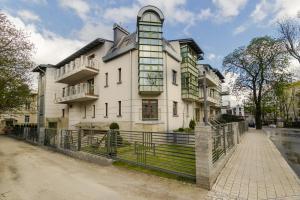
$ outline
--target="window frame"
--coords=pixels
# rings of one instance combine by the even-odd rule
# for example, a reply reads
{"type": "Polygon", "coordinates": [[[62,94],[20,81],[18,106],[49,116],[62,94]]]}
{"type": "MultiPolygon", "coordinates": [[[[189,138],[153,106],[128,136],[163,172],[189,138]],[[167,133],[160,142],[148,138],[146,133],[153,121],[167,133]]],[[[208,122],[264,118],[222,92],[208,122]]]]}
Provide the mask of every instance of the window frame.
{"type": "Polygon", "coordinates": [[[96,111],[95,110],[95,105],[92,105],[92,118],[95,118],[96,111]]]}
{"type": "Polygon", "coordinates": [[[106,72],[105,75],[105,86],[103,87],[108,87],[108,72],[106,72]]]}
{"type": "Polygon", "coordinates": [[[145,121],[158,121],[159,119],[159,114],[158,103],[158,99],[142,99],[142,120],[145,121]],[[156,109],[150,108],[150,106],[152,106],[155,105],[156,107],[156,109]],[[144,105],[147,105],[148,109],[147,107],[148,110],[145,111],[145,109],[144,105]],[[147,102],[147,104],[145,104],[143,103],[147,102]],[[154,112],[152,111],[156,111],[156,113],[154,112]]]}
{"type": "Polygon", "coordinates": [[[122,82],[122,68],[118,68],[118,80],[117,84],[121,84],[122,82]]]}
{"type": "Polygon", "coordinates": [[[108,103],[105,103],[105,116],[103,117],[108,118],[108,103]]]}
{"type": "Polygon", "coordinates": [[[121,117],[122,115],[122,105],[121,101],[118,101],[118,113],[117,117],[121,117]]]}
{"type": "Polygon", "coordinates": [[[172,84],[178,86],[177,79],[177,74],[178,74],[176,70],[172,70],[172,84]]]}
{"type": "Polygon", "coordinates": [[[177,101],[173,101],[173,110],[172,108],[173,112],[173,117],[178,117],[178,102],[177,101]]]}

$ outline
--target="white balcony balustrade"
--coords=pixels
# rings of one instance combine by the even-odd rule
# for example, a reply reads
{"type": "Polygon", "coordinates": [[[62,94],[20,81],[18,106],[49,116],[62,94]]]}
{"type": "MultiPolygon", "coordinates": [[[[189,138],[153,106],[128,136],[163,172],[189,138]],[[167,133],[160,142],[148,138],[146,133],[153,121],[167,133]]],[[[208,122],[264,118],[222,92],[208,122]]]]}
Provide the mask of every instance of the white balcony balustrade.
{"type": "Polygon", "coordinates": [[[92,77],[99,73],[99,68],[100,62],[95,59],[96,58],[90,59],[86,58],[88,57],[81,56],[81,57],[74,60],[57,69],[56,72],[55,78],[56,82],[61,83],[69,84],[73,84],[87,78],[92,77]]]}
{"type": "Polygon", "coordinates": [[[61,97],[57,97],[55,100],[56,103],[68,103],[77,102],[94,100],[98,99],[98,94],[97,94],[95,86],[88,83],[81,83],[76,85],[63,88],[61,97]]]}
{"type": "Polygon", "coordinates": [[[218,86],[220,82],[219,77],[214,73],[216,72],[210,71],[206,71],[205,75],[204,74],[204,73],[200,71],[199,74],[200,74],[199,79],[202,82],[205,76],[205,79],[206,77],[206,82],[207,86],[214,87],[214,86],[218,86]]]}

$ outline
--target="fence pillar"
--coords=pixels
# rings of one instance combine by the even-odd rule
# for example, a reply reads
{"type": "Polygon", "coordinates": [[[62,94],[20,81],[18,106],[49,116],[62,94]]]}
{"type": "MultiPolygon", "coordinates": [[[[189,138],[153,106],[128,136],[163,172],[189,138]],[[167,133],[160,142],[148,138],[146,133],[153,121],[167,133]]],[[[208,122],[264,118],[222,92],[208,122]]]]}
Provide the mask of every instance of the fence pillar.
{"type": "Polygon", "coordinates": [[[240,122],[233,122],[232,124],[233,128],[234,140],[234,145],[235,145],[239,144],[240,138],[239,123],[240,122]]]}
{"type": "Polygon", "coordinates": [[[38,132],[39,136],[39,143],[40,145],[44,145],[45,133],[45,128],[41,127],[39,129],[39,134],[38,132]]]}
{"type": "Polygon", "coordinates": [[[211,189],[214,180],[212,179],[211,175],[213,166],[212,161],[212,150],[213,146],[212,145],[213,141],[212,136],[213,132],[210,126],[198,125],[195,128],[195,145],[196,167],[196,184],[201,187],[208,189],[211,189]]]}
{"type": "Polygon", "coordinates": [[[57,129],[57,148],[61,148],[62,144],[61,137],[62,133],[61,135],[62,129],[57,129]]]}
{"type": "Polygon", "coordinates": [[[78,149],[76,150],[81,151],[81,138],[82,132],[81,128],[78,132],[78,147],[77,145],[78,149]]]}

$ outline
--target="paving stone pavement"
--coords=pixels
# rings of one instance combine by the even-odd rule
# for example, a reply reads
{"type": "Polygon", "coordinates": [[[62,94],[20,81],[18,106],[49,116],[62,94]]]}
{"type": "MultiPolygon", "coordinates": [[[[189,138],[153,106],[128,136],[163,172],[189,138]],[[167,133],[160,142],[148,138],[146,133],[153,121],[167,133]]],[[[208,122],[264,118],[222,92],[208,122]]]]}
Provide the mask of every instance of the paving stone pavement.
{"type": "Polygon", "coordinates": [[[263,131],[251,129],[243,136],[242,141],[237,147],[236,150],[222,171],[212,189],[208,194],[207,200],[223,200],[231,199],[248,200],[267,199],[290,200],[300,200],[300,180],[282,156],[275,146],[263,131]]]}

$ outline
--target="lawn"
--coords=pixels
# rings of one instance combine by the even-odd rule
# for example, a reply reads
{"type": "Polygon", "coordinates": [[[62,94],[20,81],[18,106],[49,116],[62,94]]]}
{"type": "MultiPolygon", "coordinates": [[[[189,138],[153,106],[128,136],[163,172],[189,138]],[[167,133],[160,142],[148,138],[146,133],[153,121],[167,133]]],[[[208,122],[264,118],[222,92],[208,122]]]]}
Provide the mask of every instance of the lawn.
{"type": "MultiPolygon", "coordinates": [[[[132,164],[140,165],[136,168],[144,167],[153,169],[156,171],[162,171],[169,174],[175,172],[175,176],[195,176],[195,154],[194,147],[172,144],[162,144],[150,147],[145,146],[141,144],[133,144],[127,143],[117,147],[117,153],[112,155],[119,161],[123,161],[120,163],[130,163],[130,168],[134,168],[132,164]]],[[[108,155],[106,147],[85,146],[82,150],[93,154],[102,155],[108,155]]]]}

